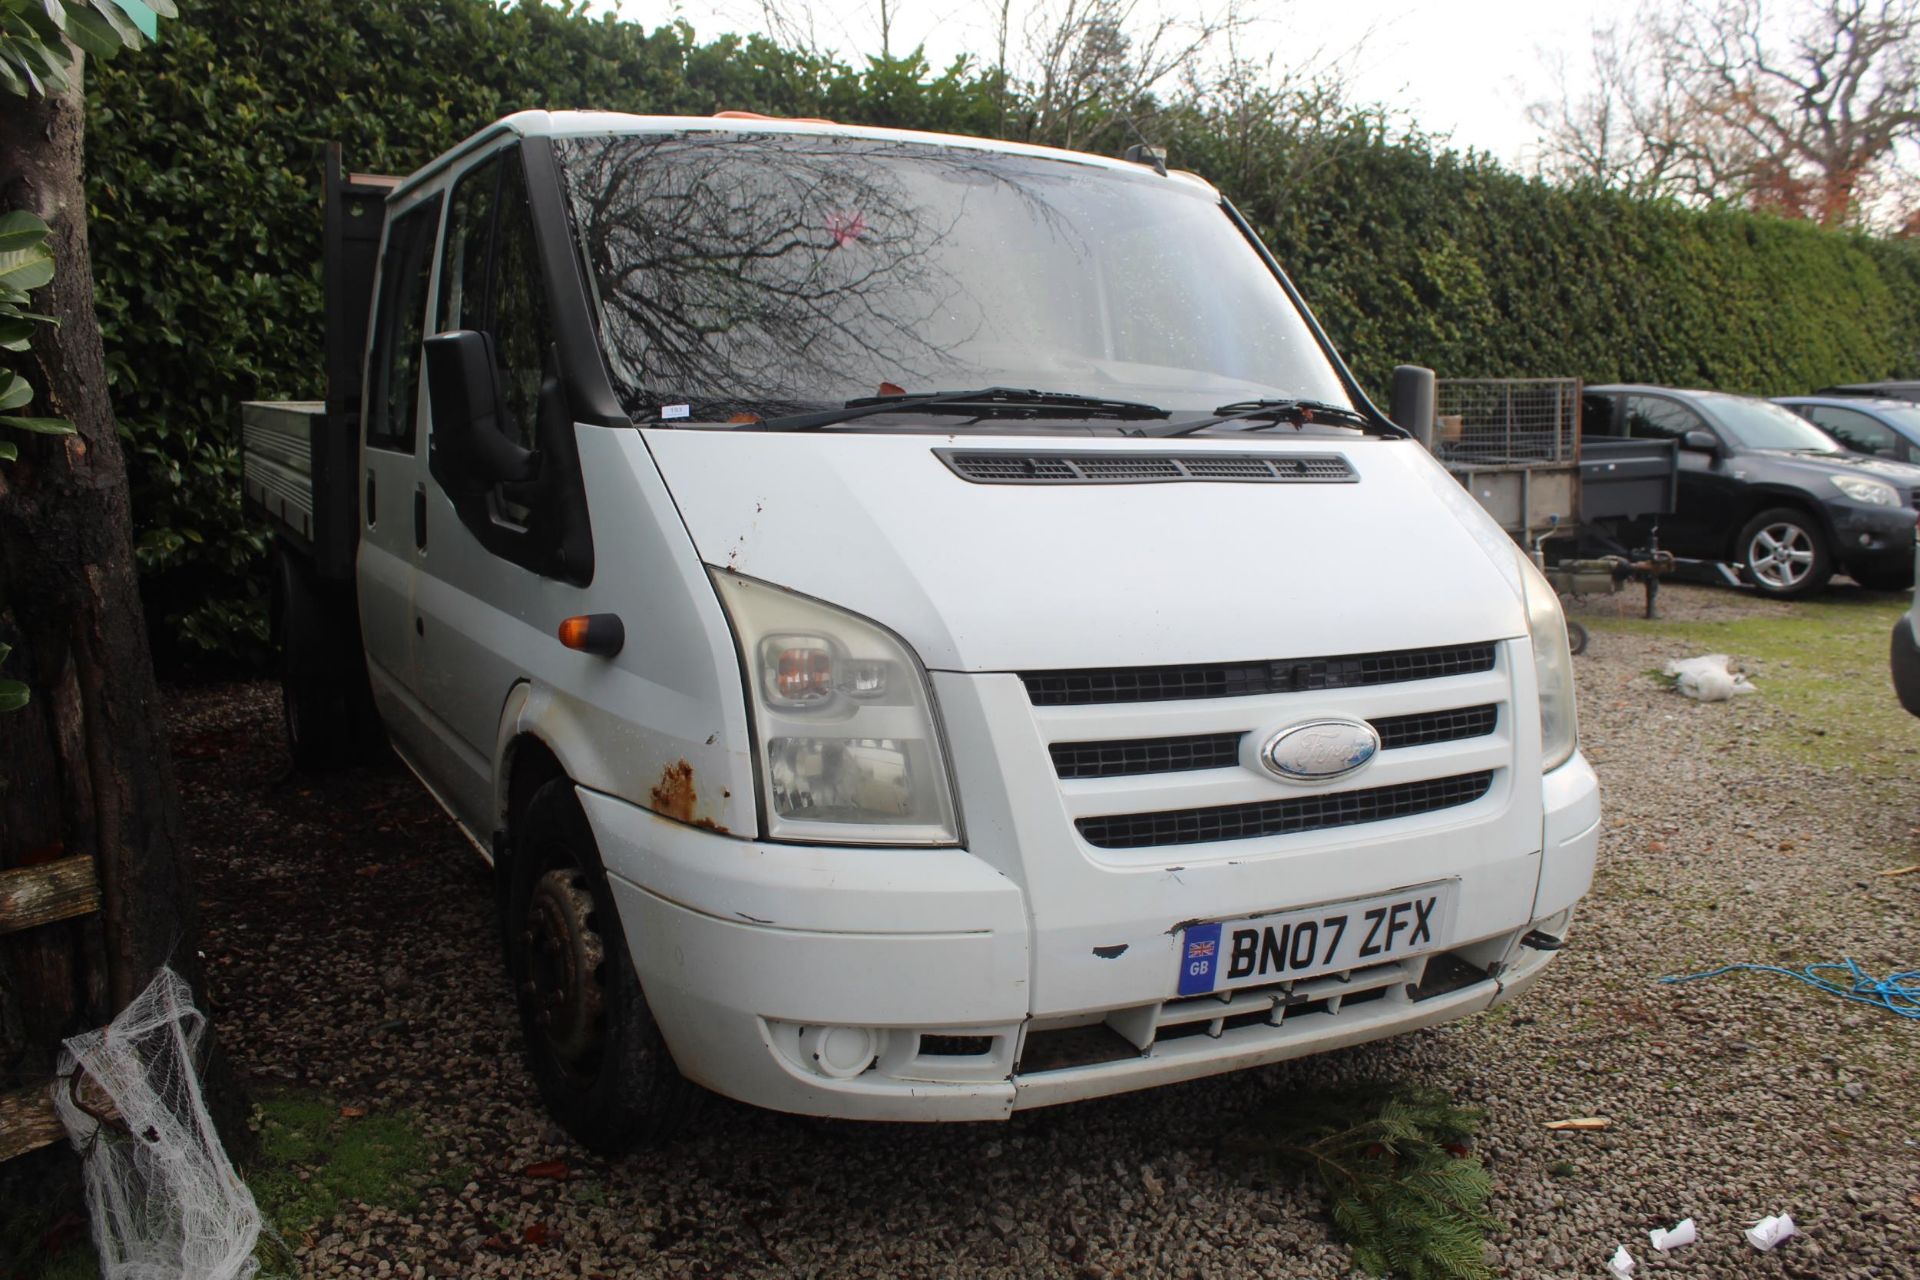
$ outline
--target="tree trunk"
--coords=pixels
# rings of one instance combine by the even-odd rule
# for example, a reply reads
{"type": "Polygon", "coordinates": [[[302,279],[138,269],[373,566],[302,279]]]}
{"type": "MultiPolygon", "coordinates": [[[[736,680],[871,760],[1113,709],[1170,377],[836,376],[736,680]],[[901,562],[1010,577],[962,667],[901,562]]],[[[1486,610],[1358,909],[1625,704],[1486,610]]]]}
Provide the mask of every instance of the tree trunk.
{"type": "Polygon", "coordinates": [[[0,716],[0,869],[77,853],[92,855],[103,894],[101,915],[84,921],[43,926],[0,940],[0,1072],[27,1084],[51,1070],[60,1037],[102,1022],[144,988],[159,965],[169,962],[200,990],[194,940],[194,893],[135,574],[125,468],[109,400],[101,337],[94,314],[82,165],[85,104],[77,64],[72,89],[57,98],[0,103],[0,210],[30,210],[49,223],[57,275],[33,296],[31,309],[58,317],[59,325],[38,330],[29,355],[11,362],[36,388],[31,413],[69,418],[78,434],[61,437],[7,433],[20,447],[18,462],[0,465],[0,640],[14,645],[3,672],[30,685],[32,700],[24,710],[0,716]]]}

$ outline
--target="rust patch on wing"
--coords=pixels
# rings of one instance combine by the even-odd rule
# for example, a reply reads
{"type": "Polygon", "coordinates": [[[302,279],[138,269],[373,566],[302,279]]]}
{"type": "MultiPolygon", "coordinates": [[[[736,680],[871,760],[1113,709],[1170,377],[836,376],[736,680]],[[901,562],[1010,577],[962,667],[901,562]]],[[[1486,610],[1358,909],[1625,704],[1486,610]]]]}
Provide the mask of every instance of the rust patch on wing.
{"type": "Polygon", "coordinates": [[[687,823],[693,822],[696,797],[693,768],[684,757],[664,769],[659,783],[650,791],[651,807],[663,816],[687,823]]]}

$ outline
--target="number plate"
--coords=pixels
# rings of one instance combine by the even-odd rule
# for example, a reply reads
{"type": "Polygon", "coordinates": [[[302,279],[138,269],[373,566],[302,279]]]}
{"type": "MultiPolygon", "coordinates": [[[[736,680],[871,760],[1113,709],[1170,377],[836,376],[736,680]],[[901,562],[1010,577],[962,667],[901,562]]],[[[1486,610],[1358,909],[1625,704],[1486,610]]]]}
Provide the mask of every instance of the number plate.
{"type": "Polygon", "coordinates": [[[1447,947],[1452,929],[1455,882],[1449,881],[1362,899],[1225,921],[1189,925],[1183,931],[1177,989],[1180,996],[1208,994],[1240,987],[1301,979],[1383,963],[1447,947]]]}

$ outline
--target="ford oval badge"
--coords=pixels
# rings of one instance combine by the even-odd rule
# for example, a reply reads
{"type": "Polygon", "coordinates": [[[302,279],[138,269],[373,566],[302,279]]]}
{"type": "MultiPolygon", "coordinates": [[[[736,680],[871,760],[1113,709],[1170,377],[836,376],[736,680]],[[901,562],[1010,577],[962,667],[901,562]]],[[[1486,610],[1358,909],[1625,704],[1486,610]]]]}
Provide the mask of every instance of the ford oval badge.
{"type": "Polygon", "coordinates": [[[1364,721],[1342,718],[1329,718],[1298,724],[1279,731],[1266,741],[1259,753],[1262,765],[1285,781],[1307,783],[1337,779],[1359,770],[1372,759],[1381,746],[1377,731],[1364,721]]]}

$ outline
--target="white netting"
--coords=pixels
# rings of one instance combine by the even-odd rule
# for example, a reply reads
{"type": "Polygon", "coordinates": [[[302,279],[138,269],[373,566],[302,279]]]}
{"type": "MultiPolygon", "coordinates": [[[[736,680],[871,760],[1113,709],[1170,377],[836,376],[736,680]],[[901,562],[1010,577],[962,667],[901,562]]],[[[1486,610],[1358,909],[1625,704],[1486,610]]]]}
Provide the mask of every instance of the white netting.
{"type": "Polygon", "coordinates": [[[169,968],[162,968],[148,988],[106,1027],[65,1041],[52,1098],[74,1147],[81,1153],[92,1229],[104,1280],[244,1280],[258,1269],[253,1254],[262,1224],[254,1199],[229,1162],[205,1106],[193,1062],[206,1019],[193,1005],[189,985],[169,968]],[[81,1070],[77,1097],[69,1082],[81,1070]]]}

